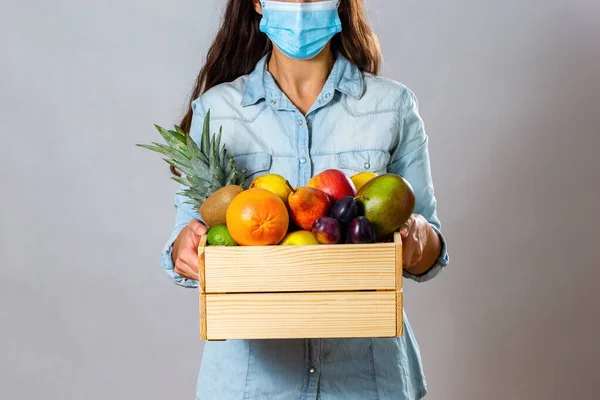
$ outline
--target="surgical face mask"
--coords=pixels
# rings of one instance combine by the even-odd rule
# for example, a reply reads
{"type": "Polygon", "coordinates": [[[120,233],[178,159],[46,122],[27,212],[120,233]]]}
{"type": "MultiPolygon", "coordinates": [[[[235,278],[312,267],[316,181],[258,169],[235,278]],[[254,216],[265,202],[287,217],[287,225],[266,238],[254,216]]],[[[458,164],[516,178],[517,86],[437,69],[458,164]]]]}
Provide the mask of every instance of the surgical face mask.
{"type": "Polygon", "coordinates": [[[259,29],[266,34],[277,48],[287,56],[294,59],[302,60],[311,59],[321,52],[334,35],[342,30],[341,23],[338,12],[338,0],[303,3],[296,3],[261,0],[263,14],[259,29]]]}

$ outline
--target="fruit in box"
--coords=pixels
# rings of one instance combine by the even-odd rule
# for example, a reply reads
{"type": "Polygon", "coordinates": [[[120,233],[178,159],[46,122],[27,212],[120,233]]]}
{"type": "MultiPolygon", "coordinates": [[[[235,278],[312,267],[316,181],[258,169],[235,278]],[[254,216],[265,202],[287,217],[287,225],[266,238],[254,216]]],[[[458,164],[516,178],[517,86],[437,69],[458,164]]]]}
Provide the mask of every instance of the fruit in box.
{"type": "Polygon", "coordinates": [[[343,234],[344,230],[342,224],[337,220],[333,218],[329,217],[322,217],[315,221],[313,226],[312,231],[315,236],[317,241],[322,244],[338,244],[342,242],[343,238],[343,234]]]}
{"type": "Polygon", "coordinates": [[[244,190],[241,186],[235,185],[228,185],[216,191],[205,200],[200,207],[199,212],[202,219],[207,226],[213,227],[227,223],[226,222],[226,212],[228,207],[231,202],[238,194],[244,190]]]}
{"type": "Polygon", "coordinates": [[[319,243],[315,237],[315,236],[311,231],[303,230],[297,230],[299,231],[289,232],[279,244],[282,245],[318,245],[319,243]]]}
{"type": "Polygon", "coordinates": [[[331,205],[329,197],[321,190],[310,187],[299,187],[292,190],[288,200],[289,212],[292,219],[297,226],[304,230],[311,230],[315,221],[320,218],[327,215],[330,209],[331,205]]]}
{"type": "Polygon", "coordinates": [[[357,194],[356,198],[363,206],[365,211],[364,215],[370,222],[375,232],[378,239],[382,238],[398,230],[410,217],[414,211],[415,203],[415,194],[409,182],[399,175],[391,174],[383,174],[372,179],[365,184],[357,194]]]}
{"type": "Polygon", "coordinates": [[[260,188],[268,190],[275,194],[283,200],[285,204],[287,204],[289,195],[291,193],[291,189],[286,182],[286,180],[283,176],[276,174],[267,174],[260,176],[256,177],[251,183],[249,187],[250,189],[255,188],[260,188]]]}
{"type": "Polygon", "coordinates": [[[329,195],[332,201],[333,202],[337,201],[346,196],[355,196],[356,190],[353,181],[343,172],[336,169],[328,169],[314,176],[308,181],[307,186],[322,190],[324,192],[329,195]]]}
{"type": "Polygon", "coordinates": [[[287,232],[289,224],[289,217],[285,203],[276,195],[265,189],[253,188],[242,192],[236,196],[228,207],[226,216],[227,226],[232,237],[238,244],[251,246],[272,245],[277,244],[283,239],[287,232]]]}
{"type": "Polygon", "coordinates": [[[377,176],[377,174],[373,172],[362,172],[352,176],[351,179],[355,186],[357,192],[361,189],[363,185],[373,178],[377,176]]]}
{"type": "Polygon", "coordinates": [[[352,220],[358,216],[363,214],[363,210],[362,205],[358,200],[351,196],[346,196],[335,202],[330,211],[329,216],[336,219],[344,225],[347,226],[352,220]]]}
{"type": "Polygon", "coordinates": [[[363,216],[359,216],[352,220],[348,228],[347,238],[347,242],[353,244],[368,243],[372,243],[376,242],[376,235],[374,230],[370,222],[367,218],[363,216]]]}
{"type": "Polygon", "coordinates": [[[221,225],[217,225],[210,228],[207,234],[207,245],[226,246],[237,246],[237,243],[233,239],[230,234],[226,225],[222,223],[221,225]]]}

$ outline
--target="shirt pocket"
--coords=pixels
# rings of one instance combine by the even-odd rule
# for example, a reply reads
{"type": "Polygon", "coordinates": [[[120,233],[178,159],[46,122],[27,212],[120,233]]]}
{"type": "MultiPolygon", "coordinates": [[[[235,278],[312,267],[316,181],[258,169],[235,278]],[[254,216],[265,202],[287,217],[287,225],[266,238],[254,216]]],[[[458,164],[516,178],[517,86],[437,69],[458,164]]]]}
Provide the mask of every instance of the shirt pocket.
{"type": "Polygon", "coordinates": [[[391,155],[388,151],[376,150],[362,150],[360,151],[351,151],[339,153],[336,156],[337,168],[341,170],[350,176],[362,172],[373,172],[379,174],[387,173],[387,166],[390,160],[391,155]]]}
{"type": "Polygon", "coordinates": [[[236,168],[242,173],[246,173],[247,178],[244,186],[248,187],[252,180],[258,176],[266,174],[270,171],[272,162],[272,155],[265,152],[254,152],[256,153],[242,154],[233,156],[235,161],[236,168]]]}

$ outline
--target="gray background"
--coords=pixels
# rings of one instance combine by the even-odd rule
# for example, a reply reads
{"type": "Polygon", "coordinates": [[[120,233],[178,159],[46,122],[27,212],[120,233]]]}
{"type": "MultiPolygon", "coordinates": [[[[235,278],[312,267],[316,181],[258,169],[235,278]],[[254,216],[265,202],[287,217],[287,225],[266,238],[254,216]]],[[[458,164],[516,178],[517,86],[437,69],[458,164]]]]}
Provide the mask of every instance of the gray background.
{"type": "MultiPolygon", "coordinates": [[[[0,111],[2,151],[0,162],[0,247],[2,258],[0,273],[0,399],[192,399],[201,355],[196,291],[175,287],[160,269],[157,256],[172,227],[174,184],[160,157],[133,145],[158,139],[151,123],[169,125],[177,120],[217,25],[222,1],[179,0],[167,1],[108,0],[93,2],[69,0],[16,2],[3,0],[0,6],[0,111]]],[[[600,349],[598,342],[600,259],[599,253],[600,111],[600,3],[596,1],[406,1],[368,0],[373,26],[380,35],[385,58],[384,75],[404,82],[416,92],[431,140],[431,159],[440,217],[450,244],[451,266],[430,284],[406,284],[406,307],[422,350],[431,399],[595,399],[600,349]]]]}

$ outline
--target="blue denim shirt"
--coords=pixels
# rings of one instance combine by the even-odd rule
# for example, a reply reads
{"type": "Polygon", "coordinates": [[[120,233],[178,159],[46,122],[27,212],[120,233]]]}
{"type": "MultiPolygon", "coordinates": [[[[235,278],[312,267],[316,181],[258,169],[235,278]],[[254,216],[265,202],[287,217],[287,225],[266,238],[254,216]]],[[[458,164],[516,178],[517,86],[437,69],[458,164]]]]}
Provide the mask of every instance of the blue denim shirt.
{"type": "MultiPolygon", "coordinates": [[[[253,72],[234,81],[214,87],[193,102],[192,139],[199,140],[204,116],[210,108],[212,131],[223,126],[223,141],[239,168],[247,170],[249,181],[262,174],[275,173],[285,176],[293,186],[305,185],[311,177],[328,168],[337,168],[351,175],[362,171],[389,172],[403,175],[412,185],[416,196],[416,213],[423,215],[440,235],[442,246],[441,254],[433,267],[423,275],[416,276],[404,271],[404,277],[420,282],[427,281],[439,273],[448,263],[446,243],[441,233],[429,164],[428,141],[414,94],[403,84],[363,72],[338,53],[334,66],[320,95],[304,117],[278,87],[267,69],[267,56],[260,61],[253,72]]],[[[206,342],[197,385],[197,399],[227,400],[232,399],[263,400],[319,399],[326,400],[375,399],[419,399],[426,394],[426,384],[418,346],[408,321],[404,314],[404,336],[395,338],[257,340],[230,340],[222,342],[206,342]]],[[[176,273],[171,258],[172,243],[191,218],[201,218],[181,196],[175,195],[175,225],[162,253],[161,264],[175,284],[196,289],[198,282],[183,278],[176,273]]]]}

